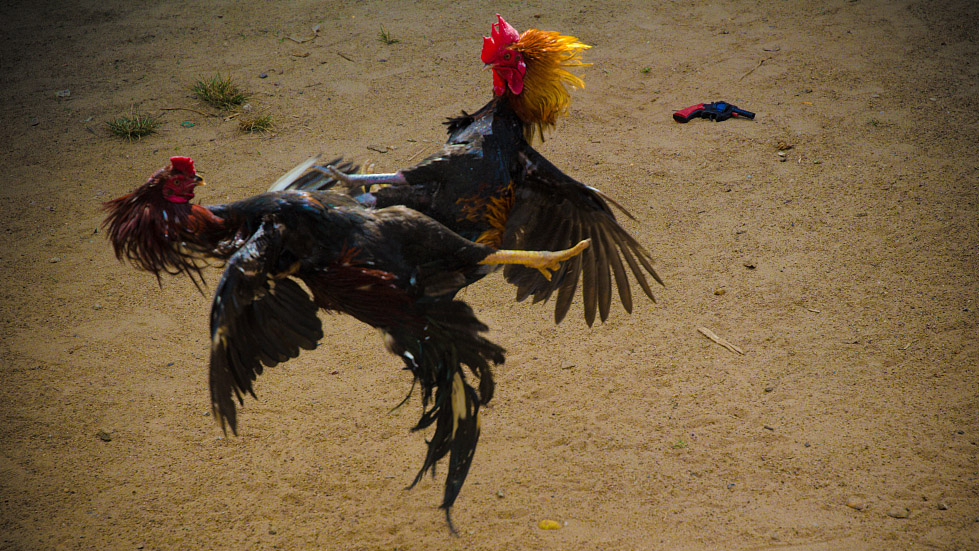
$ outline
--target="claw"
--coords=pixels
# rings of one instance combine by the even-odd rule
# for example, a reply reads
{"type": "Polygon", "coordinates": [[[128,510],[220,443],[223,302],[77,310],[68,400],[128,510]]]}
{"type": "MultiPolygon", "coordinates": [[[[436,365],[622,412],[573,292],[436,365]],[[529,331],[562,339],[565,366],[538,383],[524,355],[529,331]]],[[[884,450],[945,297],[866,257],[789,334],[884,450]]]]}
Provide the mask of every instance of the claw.
{"type": "Polygon", "coordinates": [[[500,250],[485,257],[479,264],[518,264],[539,270],[544,278],[550,281],[552,273],[560,268],[560,263],[577,255],[590,246],[591,240],[587,239],[581,241],[572,248],[560,251],[528,251],[500,250]]]}
{"type": "Polygon", "coordinates": [[[350,176],[344,173],[339,171],[334,165],[328,165],[325,169],[332,177],[343,184],[347,187],[350,188],[356,185],[353,180],[350,176]]]}

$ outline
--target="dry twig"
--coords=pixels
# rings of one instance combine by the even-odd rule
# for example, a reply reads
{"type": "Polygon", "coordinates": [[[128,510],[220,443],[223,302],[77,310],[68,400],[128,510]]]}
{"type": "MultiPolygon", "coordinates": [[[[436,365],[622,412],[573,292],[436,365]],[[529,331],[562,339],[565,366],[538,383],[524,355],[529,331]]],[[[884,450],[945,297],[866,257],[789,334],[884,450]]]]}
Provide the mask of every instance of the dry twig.
{"type": "Polygon", "coordinates": [[[735,345],[724,339],[709,329],[704,327],[697,327],[699,332],[711,340],[732,352],[736,353],[743,356],[745,352],[735,345]]]}

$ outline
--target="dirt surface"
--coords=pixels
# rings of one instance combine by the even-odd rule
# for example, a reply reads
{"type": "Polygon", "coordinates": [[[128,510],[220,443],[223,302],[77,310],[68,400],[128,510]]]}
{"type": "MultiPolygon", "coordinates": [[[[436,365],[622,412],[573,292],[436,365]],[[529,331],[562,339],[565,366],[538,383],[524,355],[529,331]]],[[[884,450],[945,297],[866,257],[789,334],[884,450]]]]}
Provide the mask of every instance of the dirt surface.
{"type": "Polygon", "coordinates": [[[730,0],[697,7],[678,2],[512,3],[493,8],[472,0],[396,9],[385,2],[157,2],[17,2],[4,4],[0,88],[3,137],[0,266],[0,549],[979,549],[979,349],[976,324],[979,263],[979,131],[979,8],[972,2],[730,0]],[[578,304],[559,327],[552,324],[552,305],[519,304],[497,274],[463,293],[508,352],[467,483],[453,511],[460,538],[450,536],[439,509],[442,476],[406,491],[424,457],[423,435],[408,432],[419,414],[417,399],[389,414],[410,387],[410,378],[372,330],[343,316],[327,316],[323,346],[265,374],[240,416],[241,437],[225,439],[210,416],[206,384],[208,297],[183,278],[156,280],[116,261],[100,230],[102,201],[129,191],[175,154],[192,155],[210,183],[197,194],[203,202],[221,202],[257,193],[310,154],[343,155],[387,172],[418,160],[444,140],[442,119],[486,103],[492,88],[477,55],[498,9],[518,30],[534,27],[563,31],[593,45],[569,114],[540,150],[563,170],[620,201],[638,220],[624,222],[652,252],[667,286],[628,315],[618,307],[606,323],[587,329],[578,304]],[[248,135],[191,96],[193,82],[218,73],[235,78],[277,125],[273,135],[248,135]],[[720,98],[757,113],[755,121],[674,123],[673,110],[720,98]],[[159,132],[132,144],[109,135],[105,123],[135,106],[164,118],[159,132]],[[706,339],[697,328],[709,328],[744,351],[739,355],[706,339]],[[387,46],[376,38],[382,26],[399,42],[387,46]],[[557,531],[538,528],[544,518],[559,522],[557,531]]]}

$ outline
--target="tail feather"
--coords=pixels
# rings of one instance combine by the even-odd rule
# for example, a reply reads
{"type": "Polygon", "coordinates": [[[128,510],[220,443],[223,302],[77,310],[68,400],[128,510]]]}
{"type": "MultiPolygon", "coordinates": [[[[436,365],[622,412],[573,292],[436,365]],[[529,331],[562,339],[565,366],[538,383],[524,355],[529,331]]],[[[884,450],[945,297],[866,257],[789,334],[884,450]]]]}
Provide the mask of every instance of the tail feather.
{"type": "Polygon", "coordinates": [[[494,386],[490,364],[501,364],[504,360],[504,349],[479,334],[488,331],[487,326],[478,320],[470,307],[465,302],[454,300],[441,300],[424,304],[426,324],[423,335],[401,331],[391,331],[392,350],[401,356],[421,386],[423,404],[426,408],[413,430],[418,431],[436,425],[423,464],[411,486],[415,485],[430,469],[434,477],[436,464],[448,454],[449,458],[442,508],[446,510],[447,519],[452,529],[449,511],[460,492],[472,462],[480,431],[478,412],[480,406],[492,398],[494,386]],[[478,381],[479,392],[468,383],[464,364],[478,381]]]}

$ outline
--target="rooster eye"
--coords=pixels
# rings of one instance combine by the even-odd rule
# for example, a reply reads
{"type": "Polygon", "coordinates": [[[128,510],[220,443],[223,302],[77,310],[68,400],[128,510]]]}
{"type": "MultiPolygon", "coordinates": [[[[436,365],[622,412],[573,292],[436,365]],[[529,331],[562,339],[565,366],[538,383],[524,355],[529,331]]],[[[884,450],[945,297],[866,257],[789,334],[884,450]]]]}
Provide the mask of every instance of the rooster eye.
{"type": "Polygon", "coordinates": [[[506,52],[503,57],[505,61],[506,60],[510,60],[511,56],[512,55],[508,52],[506,52]]]}

